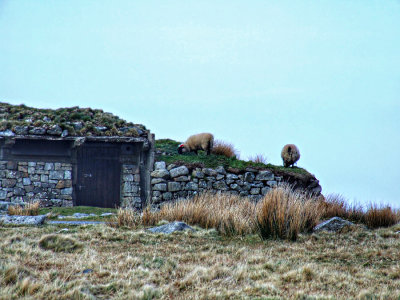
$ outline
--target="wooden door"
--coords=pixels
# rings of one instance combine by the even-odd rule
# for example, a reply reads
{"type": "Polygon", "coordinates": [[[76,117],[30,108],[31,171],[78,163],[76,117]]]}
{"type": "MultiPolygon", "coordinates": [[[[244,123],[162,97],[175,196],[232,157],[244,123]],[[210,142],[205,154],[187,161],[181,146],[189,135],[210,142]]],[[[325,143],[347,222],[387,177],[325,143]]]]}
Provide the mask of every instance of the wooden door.
{"type": "Polygon", "coordinates": [[[77,155],[78,161],[76,192],[76,205],[80,205],[102,207],[114,208],[120,204],[120,182],[121,166],[119,161],[120,151],[120,147],[117,145],[101,143],[89,143],[83,145],[78,151],[77,155]]]}

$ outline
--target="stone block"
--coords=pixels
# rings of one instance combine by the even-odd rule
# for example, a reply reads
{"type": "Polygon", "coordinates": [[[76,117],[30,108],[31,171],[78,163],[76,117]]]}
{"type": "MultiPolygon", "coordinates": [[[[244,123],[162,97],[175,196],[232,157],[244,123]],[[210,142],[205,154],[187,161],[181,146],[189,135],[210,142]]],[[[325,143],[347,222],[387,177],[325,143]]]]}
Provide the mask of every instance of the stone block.
{"type": "Polygon", "coordinates": [[[62,166],[61,163],[55,163],[54,165],[54,169],[57,170],[61,170],[62,166]]]}
{"type": "Polygon", "coordinates": [[[24,186],[29,185],[31,184],[31,182],[30,178],[23,178],[22,181],[23,181],[23,185],[26,185],[24,186]]]}
{"type": "Polygon", "coordinates": [[[250,172],[246,172],[244,175],[244,181],[249,182],[250,182],[250,183],[254,181],[255,177],[254,173],[250,172]]]}
{"type": "Polygon", "coordinates": [[[152,189],[154,190],[152,191],[167,191],[167,184],[165,183],[160,183],[153,185],[152,189]]]}
{"type": "Polygon", "coordinates": [[[35,167],[36,166],[36,162],[28,162],[28,167],[35,167]]]}
{"type": "Polygon", "coordinates": [[[134,175],[132,174],[124,174],[123,177],[123,181],[134,181],[134,175]]]}
{"type": "Polygon", "coordinates": [[[216,176],[217,174],[218,173],[214,170],[210,168],[203,168],[202,171],[205,175],[210,176],[216,176]]]}
{"type": "Polygon", "coordinates": [[[213,184],[213,188],[218,189],[216,190],[221,190],[225,191],[228,190],[228,187],[224,181],[217,181],[213,184]]]}
{"type": "Polygon", "coordinates": [[[170,176],[173,178],[189,174],[189,171],[187,167],[185,166],[181,166],[170,170],[170,176]]]}
{"type": "Polygon", "coordinates": [[[65,171],[64,172],[64,179],[71,179],[72,178],[71,175],[72,177],[72,172],[68,170],[67,170],[65,171]]]}
{"type": "Polygon", "coordinates": [[[181,176],[174,178],[175,181],[180,182],[186,182],[190,180],[191,179],[187,176],[181,176]]]}
{"type": "Polygon", "coordinates": [[[17,181],[16,179],[3,179],[2,182],[2,187],[7,188],[12,188],[16,185],[17,181]]]}
{"type": "Polygon", "coordinates": [[[164,192],[162,196],[163,200],[167,201],[172,199],[172,193],[170,192],[164,192]]]}
{"type": "Polygon", "coordinates": [[[221,174],[219,174],[216,176],[216,180],[218,181],[224,179],[225,175],[221,174]]]}
{"type": "Polygon", "coordinates": [[[56,186],[57,189],[61,189],[65,188],[65,181],[63,180],[59,180],[56,186]]]}
{"type": "Polygon", "coordinates": [[[43,183],[45,183],[49,182],[49,176],[44,174],[43,173],[40,177],[40,181],[43,183]]]}
{"type": "Polygon", "coordinates": [[[204,178],[204,173],[199,169],[195,169],[197,170],[193,170],[192,175],[192,176],[198,178],[202,178],[200,179],[204,178]]]}
{"type": "Polygon", "coordinates": [[[9,170],[17,170],[17,163],[13,161],[8,161],[6,165],[6,168],[9,170]]]}
{"type": "Polygon", "coordinates": [[[161,162],[155,162],[154,166],[154,170],[165,169],[166,169],[166,163],[163,161],[159,161],[161,162]]]}
{"type": "Polygon", "coordinates": [[[156,178],[161,178],[168,179],[170,176],[170,172],[168,170],[164,169],[158,169],[152,172],[151,173],[151,177],[156,178]]]}
{"type": "Polygon", "coordinates": [[[181,184],[178,182],[168,182],[168,191],[173,192],[180,191],[181,189],[181,184]]]}
{"type": "Polygon", "coordinates": [[[266,195],[271,189],[270,187],[263,187],[261,190],[262,195],[266,195]]]}
{"type": "Polygon", "coordinates": [[[260,188],[253,188],[250,190],[250,194],[252,195],[256,195],[260,193],[260,188]]]}
{"type": "Polygon", "coordinates": [[[193,182],[188,182],[185,187],[185,190],[193,191],[197,191],[198,189],[198,184],[197,184],[193,182]]]}
{"type": "Polygon", "coordinates": [[[257,174],[256,179],[256,180],[265,181],[273,180],[274,178],[274,174],[272,172],[268,170],[263,170],[265,171],[261,171],[257,174]]]}
{"type": "MultiPolygon", "coordinates": [[[[64,171],[54,170],[56,171],[50,171],[49,175],[49,179],[56,180],[60,180],[64,179],[64,171]]],[[[57,166],[57,163],[56,164],[57,166]]]]}
{"type": "Polygon", "coordinates": [[[54,170],[54,164],[52,163],[45,163],[44,170],[48,171],[53,170],[54,170]]]}
{"type": "Polygon", "coordinates": [[[217,173],[225,175],[226,173],[226,171],[223,166],[218,166],[215,170],[217,173]]]}
{"type": "Polygon", "coordinates": [[[166,182],[166,180],[162,178],[154,178],[151,180],[151,184],[153,185],[155,184],[162,183],[166,182]]]}

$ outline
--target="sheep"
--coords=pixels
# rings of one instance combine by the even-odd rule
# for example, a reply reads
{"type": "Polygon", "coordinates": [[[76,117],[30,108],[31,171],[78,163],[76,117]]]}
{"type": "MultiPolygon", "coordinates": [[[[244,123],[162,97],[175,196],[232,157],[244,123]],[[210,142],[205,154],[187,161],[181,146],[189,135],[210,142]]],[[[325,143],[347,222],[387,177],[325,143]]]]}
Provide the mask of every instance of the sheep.
{"type": "Polygon", "coordinates": [[[284,146],[281,153],[282,160],[285,167],[293,166],[300,158],[300,153],[298,148],[293,144],[288,144],[284,146]]]}
{"type": "Polygon", "coordinates": [[[198,150],[202,150],[206,151],[207,155],[210,155],[214,142],[214,138],[212,134],[210,133],[202,133],[194,135],[193,135],[188,138],[184,144],[180,144],[178,147],[178,153],[181,154],[187,152],[194,152],[198,155],[198,150]]]}

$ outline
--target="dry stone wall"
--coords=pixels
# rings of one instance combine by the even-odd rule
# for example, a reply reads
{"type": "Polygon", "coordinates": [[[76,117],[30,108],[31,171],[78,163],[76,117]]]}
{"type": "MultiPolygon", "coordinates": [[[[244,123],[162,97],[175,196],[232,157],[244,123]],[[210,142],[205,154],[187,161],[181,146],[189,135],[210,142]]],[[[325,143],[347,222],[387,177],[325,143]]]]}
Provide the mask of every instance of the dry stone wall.
{"type": "MultiPolygon", "coordinates": [[[[180,198],[190,197],[202,192],[208,191],[215,192],[227,192],[238,195],[248,197],[256,201],[260,200],[269,190],[284,181],[283,176],[278,176],[269,170],[262,170],[248,169],[240,174],[231,173],[221,166],[214,169],[208,168],[190,168],[184,165],[178,166],[171,164],[167,166],[165,162],[161,161],[155,163],[154,170],[151,174],[152,196],[152,205],[156,207],[160,206],[160,204],[180,198]]],[[[310,191],[316,194],[320,194],[321,190],[317,179],[314,180],[313,187],[310,191]]]]}
{"type": "Polygon", "coordinates": [[[73,202],[72,193],[73,195],[72,180],[72,165],[68,163],[54,162],[37,162],[33,161],[27,162],[0,161],[0,201],[19,203],[34,201],[40,201],[42,206],[72,206],[73,202]]]}
{"type": "Polygon", "coordinates": [[[137,165],[129,164],[122,164],[122,171],[121,206],[130,208],[141,209],[142,207],[141,193],[139,168],[137,165]]]}

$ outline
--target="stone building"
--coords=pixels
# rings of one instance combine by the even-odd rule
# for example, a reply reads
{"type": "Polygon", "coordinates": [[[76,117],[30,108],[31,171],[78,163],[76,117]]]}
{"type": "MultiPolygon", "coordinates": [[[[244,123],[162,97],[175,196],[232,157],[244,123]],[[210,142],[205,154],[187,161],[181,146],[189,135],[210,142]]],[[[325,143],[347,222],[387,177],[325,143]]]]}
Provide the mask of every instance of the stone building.
{"type": "Polygon", "coordinates": [[[19,203],[23,202],[40,201],[42,206],[68,206],[83,205],[103,207],[114,207],[125,206],[141,208],[150,200],[150,173],[153,167],[154,153],[154,135],[142,125],[129,123],[101,110],[84,109],[76,107],[56,110],[30,108],[23,105],[15,106],[0,102],[0,201],[19,203]]]}

